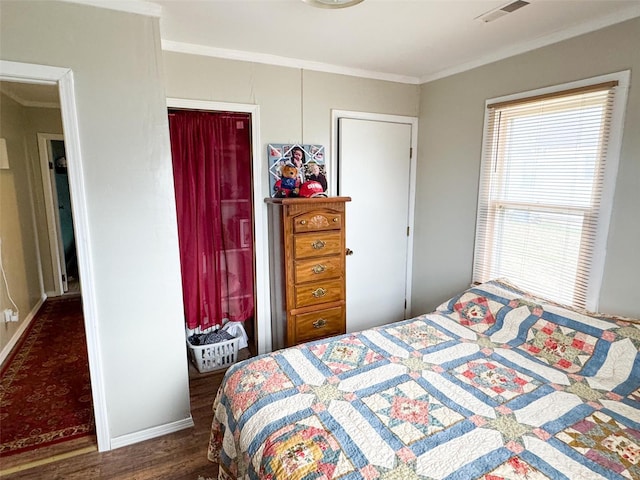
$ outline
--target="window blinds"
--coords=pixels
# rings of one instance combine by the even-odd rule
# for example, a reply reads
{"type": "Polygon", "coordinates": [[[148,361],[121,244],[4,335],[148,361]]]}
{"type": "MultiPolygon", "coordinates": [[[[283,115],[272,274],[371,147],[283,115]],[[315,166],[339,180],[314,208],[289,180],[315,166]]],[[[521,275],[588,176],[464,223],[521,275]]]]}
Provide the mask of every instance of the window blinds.
{"type": "Polygon", "coordinates": [[[571,90],[488,105],[481,172],[473,276],[475,282],[484,282],[494,278],[505,277],[522,287],[550,299],[581,307],[586,306],[591,268],[597,251],[601,204],[614,98],[617,82],[613,81],[571,90]]]}

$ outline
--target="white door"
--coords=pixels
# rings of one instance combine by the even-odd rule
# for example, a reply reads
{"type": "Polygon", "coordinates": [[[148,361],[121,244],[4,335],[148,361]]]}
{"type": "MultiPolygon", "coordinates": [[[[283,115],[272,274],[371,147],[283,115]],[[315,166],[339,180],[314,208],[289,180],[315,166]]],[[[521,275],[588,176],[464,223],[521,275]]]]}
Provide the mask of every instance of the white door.
{"type": "Polygon", "coordinates": [[[350,196],[353,200],[347,204],[346,247],[354,252],[346,257],[347,332],[352,332],[404,319],[407,311],[407,273],[409,253],[410,198],[411,148],[412,124],[347,118],[340,118],[338,128],[338,193],[342,196],[350,196]]]}

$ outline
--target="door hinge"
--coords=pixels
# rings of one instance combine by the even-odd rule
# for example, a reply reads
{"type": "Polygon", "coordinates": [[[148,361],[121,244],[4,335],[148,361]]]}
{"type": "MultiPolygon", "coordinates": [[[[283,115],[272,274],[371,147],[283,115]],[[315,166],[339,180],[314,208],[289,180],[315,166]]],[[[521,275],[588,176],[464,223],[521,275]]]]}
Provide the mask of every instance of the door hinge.
{"type": "Polygon", "coordinates": [[[413,149],[414,148],[410,147],[410,158],[412,158],[413,154],[413,149]]]}
{"type": "Polygon", "coordinates": [[[409,236],[410,234],[410,228],[411,227],[407,226],[406,235],[409,236]]]}
{"type": "Polygon", "coordinates": [[[66,275],[64,274],[61,275],[63,282],[66,281],[66,275]]]}
{"type": "Polygon", "coordinates": [[[404,303],[404,308],[406,311],[407,305],[407,301],[405,298],[404,303]]]}
{"type": "Polygon", "coordinates": [[[53,170],[54,166],[53,168],[53,162],[48,162],[49,168],[51,170],[53,170]]]}

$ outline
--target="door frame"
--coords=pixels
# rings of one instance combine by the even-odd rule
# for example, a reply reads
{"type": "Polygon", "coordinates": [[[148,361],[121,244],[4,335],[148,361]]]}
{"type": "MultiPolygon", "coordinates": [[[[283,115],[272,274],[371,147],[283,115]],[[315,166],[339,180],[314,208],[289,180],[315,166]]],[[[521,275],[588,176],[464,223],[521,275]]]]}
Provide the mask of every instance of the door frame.
{"type": "Polygon", "coordinates": [[[72,69],[68,68],[0,60],[0,80],[24,83],[54,85],[58,87],[63,128],[73,215],[79,273],[82,279],[81,290],[83,302],[83,313],[86,336],[97,442],[99,451],[111,450],[111,442],[107,411],[106,394],[104,382],[104,368],[98,330],[95,276],[90,244],[89,226],[89,216],[87,206],[87,197],[84,184],[83,161],[80,145],[79,120],[77,112],[74,85],[74,75],[72,69]]]}
{"type": "Polygon", "coordinates": [[[412,275],[415,204],[417,151],[418,139],[418,118],[415,117],[354,111],[331,109],[331,155],[329,161],[329,195],[335,195],[338,191],[338,178],[339,122],[341,118],[392,123],[406,124],[411,126],[410,167],[408,198],[409,202],[408,211],[408,220],[409,234],[407,240],[406,281],[405,300],[406,298],[405,317],[411,310],[412,275]]]}
{"type": "Polygon", "coordinates": [[[46,292],[47,296],[59,296],[65,294],[65,281],[63,277],[63,270],[66,278],[66,270],[62,262],[64,258],[60,228],[59,216],[57,212],[58,205],[56,184],[52,179],[52,170],[49,165],[52,160],[51,141],[64,141],[64,134],[37,133],[41,177],[43,189],[48,230],[49,248],[51,256],[54,284],[54,292],[46,292]]]}
{"type": "Polygon", "coordinates": [[[264,185],[266,178],[260,138],[260,105],[173,98],[166,98],[167,108],[181,108],[195,110],[243,113],[249,113],[251,117],[253,212],[254,229],[255,265],[255,305],[258,354],[268,353],[272,350],[269,272],[268,227],[267,205],[264,201],[266,191],[264,185]]]}

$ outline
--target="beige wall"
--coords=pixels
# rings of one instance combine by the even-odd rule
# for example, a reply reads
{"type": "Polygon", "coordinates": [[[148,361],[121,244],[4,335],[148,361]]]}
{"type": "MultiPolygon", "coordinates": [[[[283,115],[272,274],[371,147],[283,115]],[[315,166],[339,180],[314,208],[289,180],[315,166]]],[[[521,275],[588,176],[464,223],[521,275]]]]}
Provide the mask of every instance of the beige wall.
{"type": "Polygon", "coordinates": [[[20,321],[16,323],[0,323],[0,352],[8,345],[38,304],[42,296],[40,284],[34,217],[30,193],[32,189],[31,173],[34,167],[30,163],[27,132],[31,129],[27,109],[5,95],[0,93],[0,137],[6,140],[10,168],[0,170],[0,231],[2,264],[6,276],[7,284],[0,276],[0,313],[7,308],[16,309],[9,298],[6,287],[18,308],[20,321]]]}
{"type": "Polygon", "coordinates": [[[145,437],[147,431],[161,433],[164,425],[183,424],[190,418],[187,364],[174,198],[158,19],[144,16],[71,3],[50,1],[3,2],[0,23],[0,57],[5,60],[69,68],[73,70],[88,224],[86,251],[90,253],[93,275],[89,278],[81,271],[83,295],[88,284],[92,284],[96,310],[97,334],[103,368],[98,374],[104,385],[108,437],[121,443],[145,437]]]}
{"type": "Polygon", "coordinates": [[[628,69],[632,71],[618,176],[609,235],[604,276],[599,305],[600,311],[640,317],[640,309],[636,298],[640,283],[640,216],[637,211],[640,205],[640,87],[636,77],[640,71],[640,18],[626,22],[453,76],[422,85],[420,105],[420,129],[413,288],[413,313],[427,311],[469,285],[471,279],[484,108],[487,99],[628,69]]]}
{"type": "MultiPolygon", "coordinates": [[[[0,329],[0,351],[12,341],[22,325],[37,306],[42,294],[40,286],[40,273],[38,262],[39,257],[45,293],[54,290],[52,263],[49,246],[48,232],[39,162],[37,133],[62,134],[60,110],[53,108],[26,107],[2,93],[0,97],[0,137],[7,138],[11,169],[0,171],[3,183],[0,192],[2,199],[0,210],[0,236],[3,242],[2,256],[11,267],[5,269],[12,297],[19,307],[19,322],[6,325],[0,329]],[[20,224],[20,229],[15,228],[14,224],[20,224]]],[[[0,312],[6,308],[14,308],[7,297],[4,287],[0,284],[0,312]]]]}

